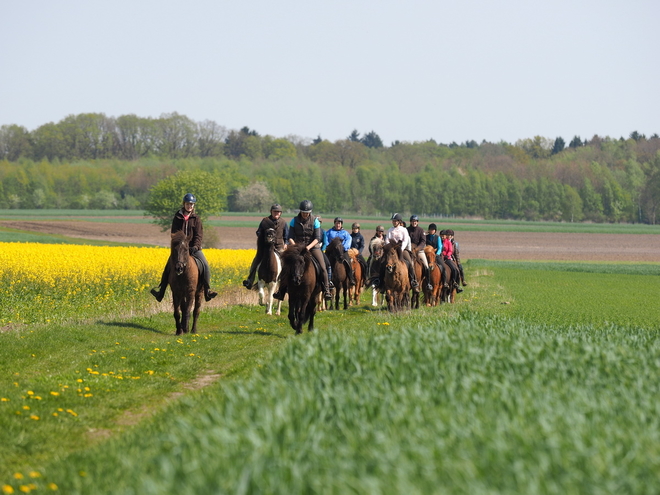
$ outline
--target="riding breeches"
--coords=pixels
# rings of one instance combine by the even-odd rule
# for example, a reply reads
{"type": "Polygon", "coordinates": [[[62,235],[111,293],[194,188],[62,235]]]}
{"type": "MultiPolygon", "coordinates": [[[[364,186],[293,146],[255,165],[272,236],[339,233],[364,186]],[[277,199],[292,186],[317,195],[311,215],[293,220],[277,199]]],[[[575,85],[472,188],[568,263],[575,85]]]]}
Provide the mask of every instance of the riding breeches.
{"type": "Polygon", "coordinates": [[[325,260],[325,256],[323,252],[319,247],[313,247],[310,252],[316,259],[320,266],[324,281],[323,281],[325,291],[329,286],[329,282],[327,266],[325,260]]]}

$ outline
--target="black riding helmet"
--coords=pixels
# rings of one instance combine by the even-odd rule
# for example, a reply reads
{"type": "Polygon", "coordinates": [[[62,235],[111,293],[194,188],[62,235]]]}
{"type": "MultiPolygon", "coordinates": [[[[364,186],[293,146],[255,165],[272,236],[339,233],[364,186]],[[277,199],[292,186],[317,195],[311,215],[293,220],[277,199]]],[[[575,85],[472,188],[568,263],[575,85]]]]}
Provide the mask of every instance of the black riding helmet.
{"type": "Polygon", "coordinates": [[[195,196],[191,193],[187,193],[183,198],[183,203],[196,203],[197,201],[195,196]]]}
{"type": "Polygon", "coordinates": [[[400,222],[403,222],[403,218],[402,218],[401,214],[397,213],[394,213],[391,218],[391,220],[396,220],[400,222]]]}
{"type": "Polygon", "coordinates": [[[282,208],[281,205],[276,203],[277,204],[273,204],[270,209],[271,212],[275,211],[276,212],[282,212],[282,208]]]}
{"type": "Polygon", "coordinates": [[[432,230],[436,230],[437,232],[437,225],[435,223],[431,223],[429,226],[428,230],[430,231],[432,230]]]}
{"type": "Polygon", "coordinates": [[[304,200],[300,203],[299,208],[300,212],[305,213],[309,213],[313,210],[313,205],[311,201],[309,200],[304,200]]]}
{"type": "Polygon", "coordinates": [[[340,217],[335,217],[334,221],[333,221],[334,223],[339,222],[341,222],[343,226],[343,223],[344,223],[342,218],[340,217]]]}

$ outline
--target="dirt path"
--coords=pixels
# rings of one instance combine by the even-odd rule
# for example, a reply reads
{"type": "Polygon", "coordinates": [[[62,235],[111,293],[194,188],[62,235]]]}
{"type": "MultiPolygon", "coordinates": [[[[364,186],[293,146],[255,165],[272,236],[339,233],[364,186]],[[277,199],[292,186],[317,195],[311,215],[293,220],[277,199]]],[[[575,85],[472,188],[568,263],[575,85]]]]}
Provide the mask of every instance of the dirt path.
{"type": "MultiPolygon", "coordinates": [[[[656,235],[635,234],[629,235],[550,233],[509,233],[461,231],[456,234],[460,245],[462,261],[472,258],[510,260],[552,260],[611,261],[660,262],[660,238],[656,235]]],[[[58,234],[78,238],[126,243],[137,243],[161,246],[169,246],[169,234],[152,224],[90,222],[86,221],[1,221],[0,226],[49,234],[58,234]]],[[[223,227],[217,229],[218,244],[214,247],[226,249],[255,249],[255,231],[259,219],[255,219],[255,227],[223,227]]]]}

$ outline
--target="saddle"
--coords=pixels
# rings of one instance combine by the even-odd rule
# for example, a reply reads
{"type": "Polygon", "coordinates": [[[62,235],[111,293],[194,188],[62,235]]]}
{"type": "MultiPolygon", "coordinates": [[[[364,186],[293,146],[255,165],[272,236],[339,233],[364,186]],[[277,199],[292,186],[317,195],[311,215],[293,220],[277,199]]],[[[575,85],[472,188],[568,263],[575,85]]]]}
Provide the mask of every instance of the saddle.
{"type": "Polygon", "coordinates": [[[315,256],[311,255],[310,256],[311,260],[314,267],[317,281],[320,281],[318,282],[319,284],[322,279],[323,281],[323,272],[319,263],[315,256]]]}
{"type": "Polygon", "coordinates": [[[200,260],[193,255],[191,255],[193,258],[197,266],[199,275],[199,279],[203,281],[205,273],[204,265],[201,260],[200,260]]]}

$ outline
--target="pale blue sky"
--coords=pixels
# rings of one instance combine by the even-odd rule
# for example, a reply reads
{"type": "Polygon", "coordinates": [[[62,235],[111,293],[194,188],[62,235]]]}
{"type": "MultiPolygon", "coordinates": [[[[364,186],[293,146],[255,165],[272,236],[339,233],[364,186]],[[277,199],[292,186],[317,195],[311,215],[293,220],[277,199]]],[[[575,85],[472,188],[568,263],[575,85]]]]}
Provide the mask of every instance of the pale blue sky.
{"type": "Polygon", "coordinates": [[[0,124],[21,124],[30,130],[73,114],[97,112],[116,117],[129,113],[148,118],[175,111],[198,121],[213,120],[231,130],[247,126],[263,135],[343,139],[355,128],[362,133],[375,130],[385,142],[434,140],[442,142],[517,140],[537,135],[569,141],[574,135],[626,137],[635,130],[648,135],[660,132],[660,2],[656,0],[508,0],[494,1],[472,0],[344,0],[326,1],[98,0],[0,0],[0,124]]]}

